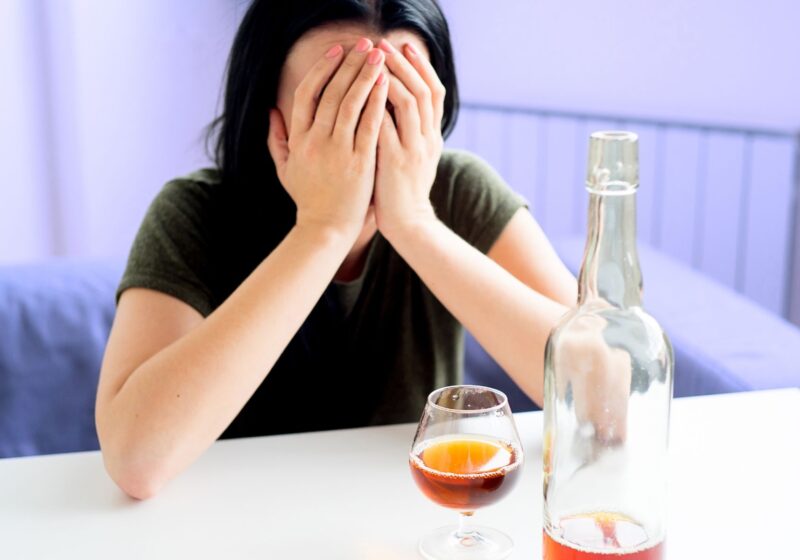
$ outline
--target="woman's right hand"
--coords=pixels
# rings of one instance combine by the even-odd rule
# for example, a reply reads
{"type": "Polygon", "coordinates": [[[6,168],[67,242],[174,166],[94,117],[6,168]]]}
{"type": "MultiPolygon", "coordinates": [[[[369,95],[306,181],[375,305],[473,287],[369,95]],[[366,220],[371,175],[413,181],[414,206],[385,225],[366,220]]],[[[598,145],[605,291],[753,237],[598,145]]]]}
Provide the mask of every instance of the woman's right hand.
{"type": "Polygon", "coordinates": [[[317,62],[295,90],[289,134],[279,109],[271,109],[268,142],[269,151],[275,163],[278,178],[297,206],[297,225],[302,226],[330,228],[355,236],[363,228],[374,186],[377,141],[386,103],[389,80],[383,71],[384,53],[363,37],[344,58],[341,45],[334,46],[317,62]]]}

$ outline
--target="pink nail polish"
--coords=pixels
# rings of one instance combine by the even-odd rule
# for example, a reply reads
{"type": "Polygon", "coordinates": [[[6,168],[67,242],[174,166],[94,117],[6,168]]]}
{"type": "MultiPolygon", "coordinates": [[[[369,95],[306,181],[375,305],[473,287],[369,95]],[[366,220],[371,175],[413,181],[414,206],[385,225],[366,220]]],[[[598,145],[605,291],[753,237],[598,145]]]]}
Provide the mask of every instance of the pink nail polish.
{"type": "Polygon", "coordinates": [[[393,46],[385,39],[382,39],[379,44],[379,48],[383,50],[388,53],[393,53],[395,50],[393,46]]]}
{"type": "Polygon", "coordinates": [[[371,46],[371,41],[370,41],[366,38],[361,37],[357,43],[354,49],[358,52],[366,52],[371,46]]]}
{"type": "Polygon", "coordinates": [[[408,54],[412,57],[414,57],[418,56],[418,51],[414,48],[412,44],[408,43],[405,46],[408,54]]]}
{"type": "Polygon", "coordinates": [[[382,52],[378,49],[373,49],[369,54],[367,58],[368,63],[373,65],[378,63],[382,58],[382,52]]]}
{"type": "Polygon", "coordinates": [[[342,51],[343,50],[341,45],[335,45],[335,46],[331,48],[326,52],[325,57],[328,58],[333,58],[339,55],[342,51]]]}

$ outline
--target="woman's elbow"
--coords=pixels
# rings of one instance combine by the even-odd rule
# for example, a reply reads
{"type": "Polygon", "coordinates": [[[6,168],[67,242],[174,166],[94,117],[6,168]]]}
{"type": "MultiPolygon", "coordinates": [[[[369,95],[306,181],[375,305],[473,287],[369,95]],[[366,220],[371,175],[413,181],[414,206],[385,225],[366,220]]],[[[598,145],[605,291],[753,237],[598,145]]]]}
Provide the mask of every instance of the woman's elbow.
{"type": "Polygon", "coordinates": [[[158,477],[146,472],[125,471],[119,472],[115,472],[107,467],[107,471],[112,479],[122,491],[132,498],[139,500],[146,500],[152,498],[160,491],[163,486],[163,482],[158,477]]]}
{"type": "Polygon", "coordinates": [[[153,497],[162,489],[168,478],[165,474],[165,468],[152,461],[143,460],[144,454],[134,442],[127,441],[122,435],[100,429],[100,422],[98,422],[98,432],[103,460],[105,468],[110,477],[122,491],[131,497],[140,500],[145,500],[153,497]]]}

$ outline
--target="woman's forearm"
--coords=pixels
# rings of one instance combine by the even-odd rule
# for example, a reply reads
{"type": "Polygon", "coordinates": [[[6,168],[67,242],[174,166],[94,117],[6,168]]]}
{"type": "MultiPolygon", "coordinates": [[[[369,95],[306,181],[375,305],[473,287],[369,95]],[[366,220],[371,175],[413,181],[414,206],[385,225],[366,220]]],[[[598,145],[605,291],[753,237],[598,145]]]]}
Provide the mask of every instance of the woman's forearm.
{"type": "Polygon", "coordinates": [[[446,308],[466,327],[514,380],[536,403],[542,404],[544,349],[549,332],[568,308],[542,295],[520,281],[499,265],[470,245],[438,220],[428,219],[396,231],[384,232],[393,246],[446,308]]]}
{"type": "Polygon", "coordinates": [[[190,331],[136,367],[120,387],[100,387],[109,393],[98,397],[97,424],[105,461],[110,474],[127,492],[141,498],[149,496],[198,457],[226,428],[261,383],[319,299],[352,245],[353,237],[327,230],[295,228],[222,305],[190,331]]]}

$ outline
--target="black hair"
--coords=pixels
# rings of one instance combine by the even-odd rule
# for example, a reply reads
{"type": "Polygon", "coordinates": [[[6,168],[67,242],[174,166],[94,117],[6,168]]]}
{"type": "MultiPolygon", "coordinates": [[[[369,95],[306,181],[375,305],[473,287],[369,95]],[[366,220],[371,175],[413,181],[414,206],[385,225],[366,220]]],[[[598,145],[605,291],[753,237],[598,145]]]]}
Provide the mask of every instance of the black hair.
{"type": "Polygon", "coordinates": [[[330,23],[343,22],[361,24],[379,34],[401,29],[413,32],[422,38],[429,52],[432,65],[446,89],[441,133],[446,137],[454,127],[458,109],[458,92],[448,25],[440,8],[435,0],[253,0],[238,29],[229,58],[222,115],[212,125],[210,133],[218,132],[214,158],[224,184],[265,181],[275,174],[273,163],[266,148],[269,109],[275,106],[281,70],[289,51],[298,39],[311,30],[330,23]]]}
{"type": "Polygon", "coordinates": [[[205,227],[216,230],[210,250],[216,254],[220,285],[216,293],[230,294],[285,237],[296,222],[296,206],[277,178],[275,167],[266,145],[269,123],[269,110],[276,105],[278,85],[284,62],[292,46],[307,32],[330,23],[352,23],[364,25],[368,30],[380,34],[401,29],[416,33],[424,42],[429,52],[432,65],[446,89],[441,133],[446,136],[455,126],[458,104],[457,86],[448,26],[436,0],[253,0],[238,29],[229,58],[222,114],[209,128],[208,141],[216,134],[216,148],[213,155],[220,174],[220,190],[213,216],[205,227]]]}

